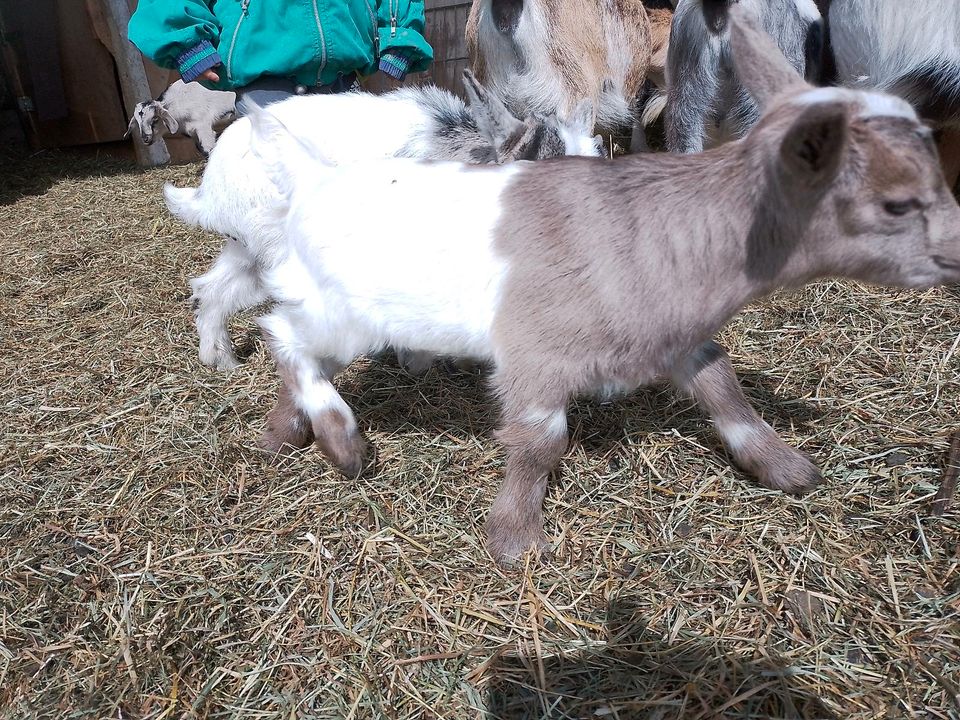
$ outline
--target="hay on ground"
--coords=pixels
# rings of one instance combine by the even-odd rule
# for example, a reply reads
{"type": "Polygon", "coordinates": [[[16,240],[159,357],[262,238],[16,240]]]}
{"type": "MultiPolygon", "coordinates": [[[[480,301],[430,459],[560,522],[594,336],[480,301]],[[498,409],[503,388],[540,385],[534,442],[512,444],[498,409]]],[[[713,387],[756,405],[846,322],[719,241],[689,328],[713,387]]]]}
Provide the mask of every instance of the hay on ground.
{"type": "Polygon", "coordinates": [[[162,182],[196,183],[198,166],[139,171],[115,162],[43,152],[4,169],[0,178],[0,332],[0,404],[4,412],[0,479],[0,716],[15,718],[702,718],[957,718],[960,711],[960,534],[956,507],[937,519],[928,515],[957,418],[958,288],[902,292],[828,281],[751,307],[722,333],[750,399],[786,439],[814,456],[826,474],[826,484],[802,500],[763,490],[729,464],[716,436],[691,402],[664,388],[644,389],[613,403],[579,402],[571,410],[572,445],[550,487],[544,513],[554,555],[507,572],[495,567],[482,547],[482,521],[498,487],[504,457],[490,435],[496,416],[480,377],[434,368],[422,379],[411,379],[391,361],[359,360],[337,382],[377,452],[376,468],[359,482],[342,479],[313,449],[277,466],[257,452],[255,443],[278,383],[249,316],[233,326],[248,363],[229,375],[199,366],[185,280],[202,272],[220,245],[217,237],[182,226],[166,214],[159,195],[162,182]]]}

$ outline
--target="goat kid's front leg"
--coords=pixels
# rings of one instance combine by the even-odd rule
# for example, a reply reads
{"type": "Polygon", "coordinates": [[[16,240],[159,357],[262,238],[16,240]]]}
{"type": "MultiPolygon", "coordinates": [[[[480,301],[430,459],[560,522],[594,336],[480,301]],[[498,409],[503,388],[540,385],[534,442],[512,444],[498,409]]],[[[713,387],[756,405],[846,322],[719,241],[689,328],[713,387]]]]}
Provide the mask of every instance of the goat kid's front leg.
{"type": "Polygon", "coordinates": [[[709,119],[719,91],[719,57],[709,48],[688,49],[671,46],[668,53],[670,79],[667,83],[667,98],[665,112],[665,130],[667,149],[673,153],[698,153],[703,151],[709,119]]]}
{"type": "Polygon", "coordinates": [[[342,365],[331,358],[325,358],[315,362],[301,361],[298,366],[291,367],[284,372],[296,407],[310,420],[310,426],[313,430],[314,441],[330,462],[347,477],[354,478],[362,471],[368,443],[361,436],[353,412],[337,391],[331,381],[342,365]]]}
{"type": "Polygon", "coordinates": [[[195,322],[199,336],[199,356],[202,363],[220,370],[232,370],[241,364],[234,354],[228,327],[229,320],[239,311],[266,301],[268,297],[260,282],[255,262],[249,255],[243,245],[233,238],[227,238],[221,253],[206,273],[190,281],[195,312],[195,322]]]}
{"type": "Polygon", "coordinates": [[[517,560],[529,549],[542,550],[547,546],[543,531],[542,506],[546,491],[548,475],[558,463],[568,444],[565,403],[548,407],[532,405],[524,414],[505,414],[505,421],[497,436],[506,447],[507,455],[505,479],[486,521],[487,549],[498,563],[507,564],[517,560]]]}
{"type": "Polygon", "coordinates": [[[288,381],[284,378],[279,389],[277,403],[267,416],[266,427],[258,443],[261,449],[275,456],[282,456],[285,449],[299,450],[308,447],[314,439],[312,422],[308,415],[298,407],[288,381]]]}
{"type": "Polygon", "coordinates": [[[792,493],[807,491],[816,486],[822,478],[818,469],[803,453],[787,445],[751,406],[744,395],[725,350],[718,344],[712,341],[705,344],[681,362],[674,371],[673,382],[681,389],[691,394],[714,421],[716,429],[737,465],[754,475],[765,487],[792,493]]]}
{"type": "Polygon", "coordinates": [[[216,134],[212,126],[206,126],[197,129],[194,138],[195,145],[197,149],[205,158],[209,156],[216,144],[216,134]]]}

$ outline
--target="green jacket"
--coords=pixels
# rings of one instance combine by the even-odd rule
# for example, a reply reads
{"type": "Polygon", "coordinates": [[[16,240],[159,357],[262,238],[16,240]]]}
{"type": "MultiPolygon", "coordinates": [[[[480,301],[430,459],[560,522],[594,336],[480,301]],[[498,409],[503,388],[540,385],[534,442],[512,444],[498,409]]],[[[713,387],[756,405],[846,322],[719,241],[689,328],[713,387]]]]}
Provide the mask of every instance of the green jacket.
{"type": "Polygon", "coordinates": [[[425,71],[432,59],[432,50],[424,38],[424,0],[140,0],[128,27],[129,39],[148,57],[161,66],[178,69],[186,81],[196,79],[204,70],[220,65],[215,71],[221,78],[218,84],[203,84],[223,90],[242,87],[264,75],[287,77],[307,86],[328,84],[351,72],[368,76],[379,68],[397,77],[396,68],[399,64],[403,72],[425,71]]]}

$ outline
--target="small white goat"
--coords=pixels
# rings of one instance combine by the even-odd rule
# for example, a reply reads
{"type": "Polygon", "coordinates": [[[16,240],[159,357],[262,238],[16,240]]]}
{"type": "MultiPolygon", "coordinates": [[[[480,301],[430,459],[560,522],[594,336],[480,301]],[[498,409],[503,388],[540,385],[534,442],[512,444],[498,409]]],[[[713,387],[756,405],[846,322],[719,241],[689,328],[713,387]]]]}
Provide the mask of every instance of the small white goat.
{"type": "Polygon", "coordinates": [[[180,79],[173,83],[155,100],[149,100],[137,104],[124,137],[128,137],[138,128],[142,142],[149,145],[162,135],[160,124],[171,134],[180,134],[192,138],[197,148],[204,156],[208,156],[216,144],[216,128],[224,126],[235,118],[235,106],[236,96],[233,92],[209,90],[196,82],[185,83],[180,79]]]}
{"type": "Polygon", "coordinates": [[[730,8],[730,44],[737,74],[762,111],[761,120],[745,138],[700,155],[634,155],[611,161],[579,158],[475,168],[456,163],[419,163],[397,159],[335,168],[284,128],[269,110],[255,113],[253,148],[277,188],[278,208],[260,214],[264,242],[287,245],[280,261],[263,271],[262,282],[277,305],[260,322],[285,384],[267,425],[268,445],[317,443],[331,461],[350,477],[362,470],[365,446],[353,414],[331,382],[337,371],[359,355],[394,346],[486,359],[494,365],[492,384],[503,405],[500,439],[507,449],[505,480],[487,520],[488,548],[497,560],[508,560],[543,544],[541,509],[548,475],[567,447],[566,407],[571,397],[613,385],[628,389],[666,377],[693,395],[710,416],[734,460],[770,488],[796,492],[815,486],[821,474],[805,455],[786,445],[746,401],[725,351],[710,339],[744,305],[780,288],[832,275],[917,289],[960,280],[960,209],[943,181],[930,133],[906,102],[889,95],[807,85],[747,11],[730,8]],[[379,216],[390,218],[390,229],[356,220],[369,211],[369,197],[376,197],[379,216]],[[431,213],[408,213],[421,197],[431,198],[431,213]]]}
{"type": "Polygon", "coordinates": [[[561,118],[568,117],[581,100],[588,99],[596,110],[596,129],[609,133],[633,129],[632,148],[643,147],[641,129],[638,124],[636,100],[650,66],[652,50],[651,27],[642,0],[622,0],[618,2],[552,2],[545,0],[473,0],[466,28],[466,43],[471,64],[479,80],[501,97],[513,112],[556,112],[561,118]]]}
{"type": "MultiPolygon", "coordinates": [[[[478,83],[469,71],[464,72],[464,84],[471,102],[469,108],[453,94],[436,87],[404,88],[379,96],[361,92],[295,97],[269,107],[278,119],[331,165],[394,157],[486,163],[553,157],[565,154],[597,156],[602,153],[600,139],[592,136],[592,112],[587,102],[579,105],[569,122],[561,122],[554,116],[532,116],[520,121],[478,83]]],[[[234,314],[268,299],[258,277],[263,268],[273,265],[284,246],[266,245],[257,225],[263,208],[276,202],[276,192],[257,158],[250,153],[251,122],[243,117],[225,131],[207,165],[199,188],[164,188],[168,209],[183,221],[228,236],[220,255],[205,274],[191,281],[202,363],[226,370],[237,365],[226,323],[234,314]]],[[[362,225],[381,199],[365,192],[371,207],[360,215],[351,215],[351,221],[362,225]]],[[[403,214],[416,219],[424,214],[416,210],[428,194],[413,200],[403,214]]],[[[403,356],[420,371],[432,360],[425,355],[403,356]]],[[[385,225],[376,224],[389,236],[393,218],[385,225]]],[[[402,248],[407,240],[396,241],[402,248]]]]}
{"type": "MultiPolygon", "coordinates": [[[[705,146],[740,137],[758,121],[759,110],[735,72],[730,54],[729,33],[724,27],[731,0],[679,0],[673,17],[667,63],[666,139],[668,151],[683,153],[701,152],[705,146]]],[[[812,80],[819,75],[823,43],[823,20],[813,0],[739,0],[738,5],[751,14],[772,38],[791,65],[801,74],[812,80]]]]}
{"type": "Polygon", "coordinates": [[[960,173],[960,8],[956,0],[923,0],[911,4],[881,0],[833,0],[829,13],[830,32],[839,80],[842,84],[859,89],[875,88],[901,96],[912,103],[922,117],[942,129],[941,156],[948,183],[954,186],[960,173]]]}

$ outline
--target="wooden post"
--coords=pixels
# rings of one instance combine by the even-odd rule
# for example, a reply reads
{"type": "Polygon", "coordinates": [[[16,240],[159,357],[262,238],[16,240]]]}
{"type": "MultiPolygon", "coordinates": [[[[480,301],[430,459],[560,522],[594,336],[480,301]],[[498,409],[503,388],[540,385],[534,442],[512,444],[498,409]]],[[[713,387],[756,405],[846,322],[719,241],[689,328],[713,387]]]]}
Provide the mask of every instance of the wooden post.
{"type": "MultiPolygon", "coordinates": [[[[106,20],[109,27],[124,103],[128,117],[132,117],[136,104],[152,97],[141,54],[127,38],[127,28],[130,18],[130,12],[127,0],[101,0],[106,20]]],[[[151,146],[134,140],[134,146],[138,164],[142,166],[155,166],[170,162],[170,155],[163,140],[159,137],[151,146]]]]}

